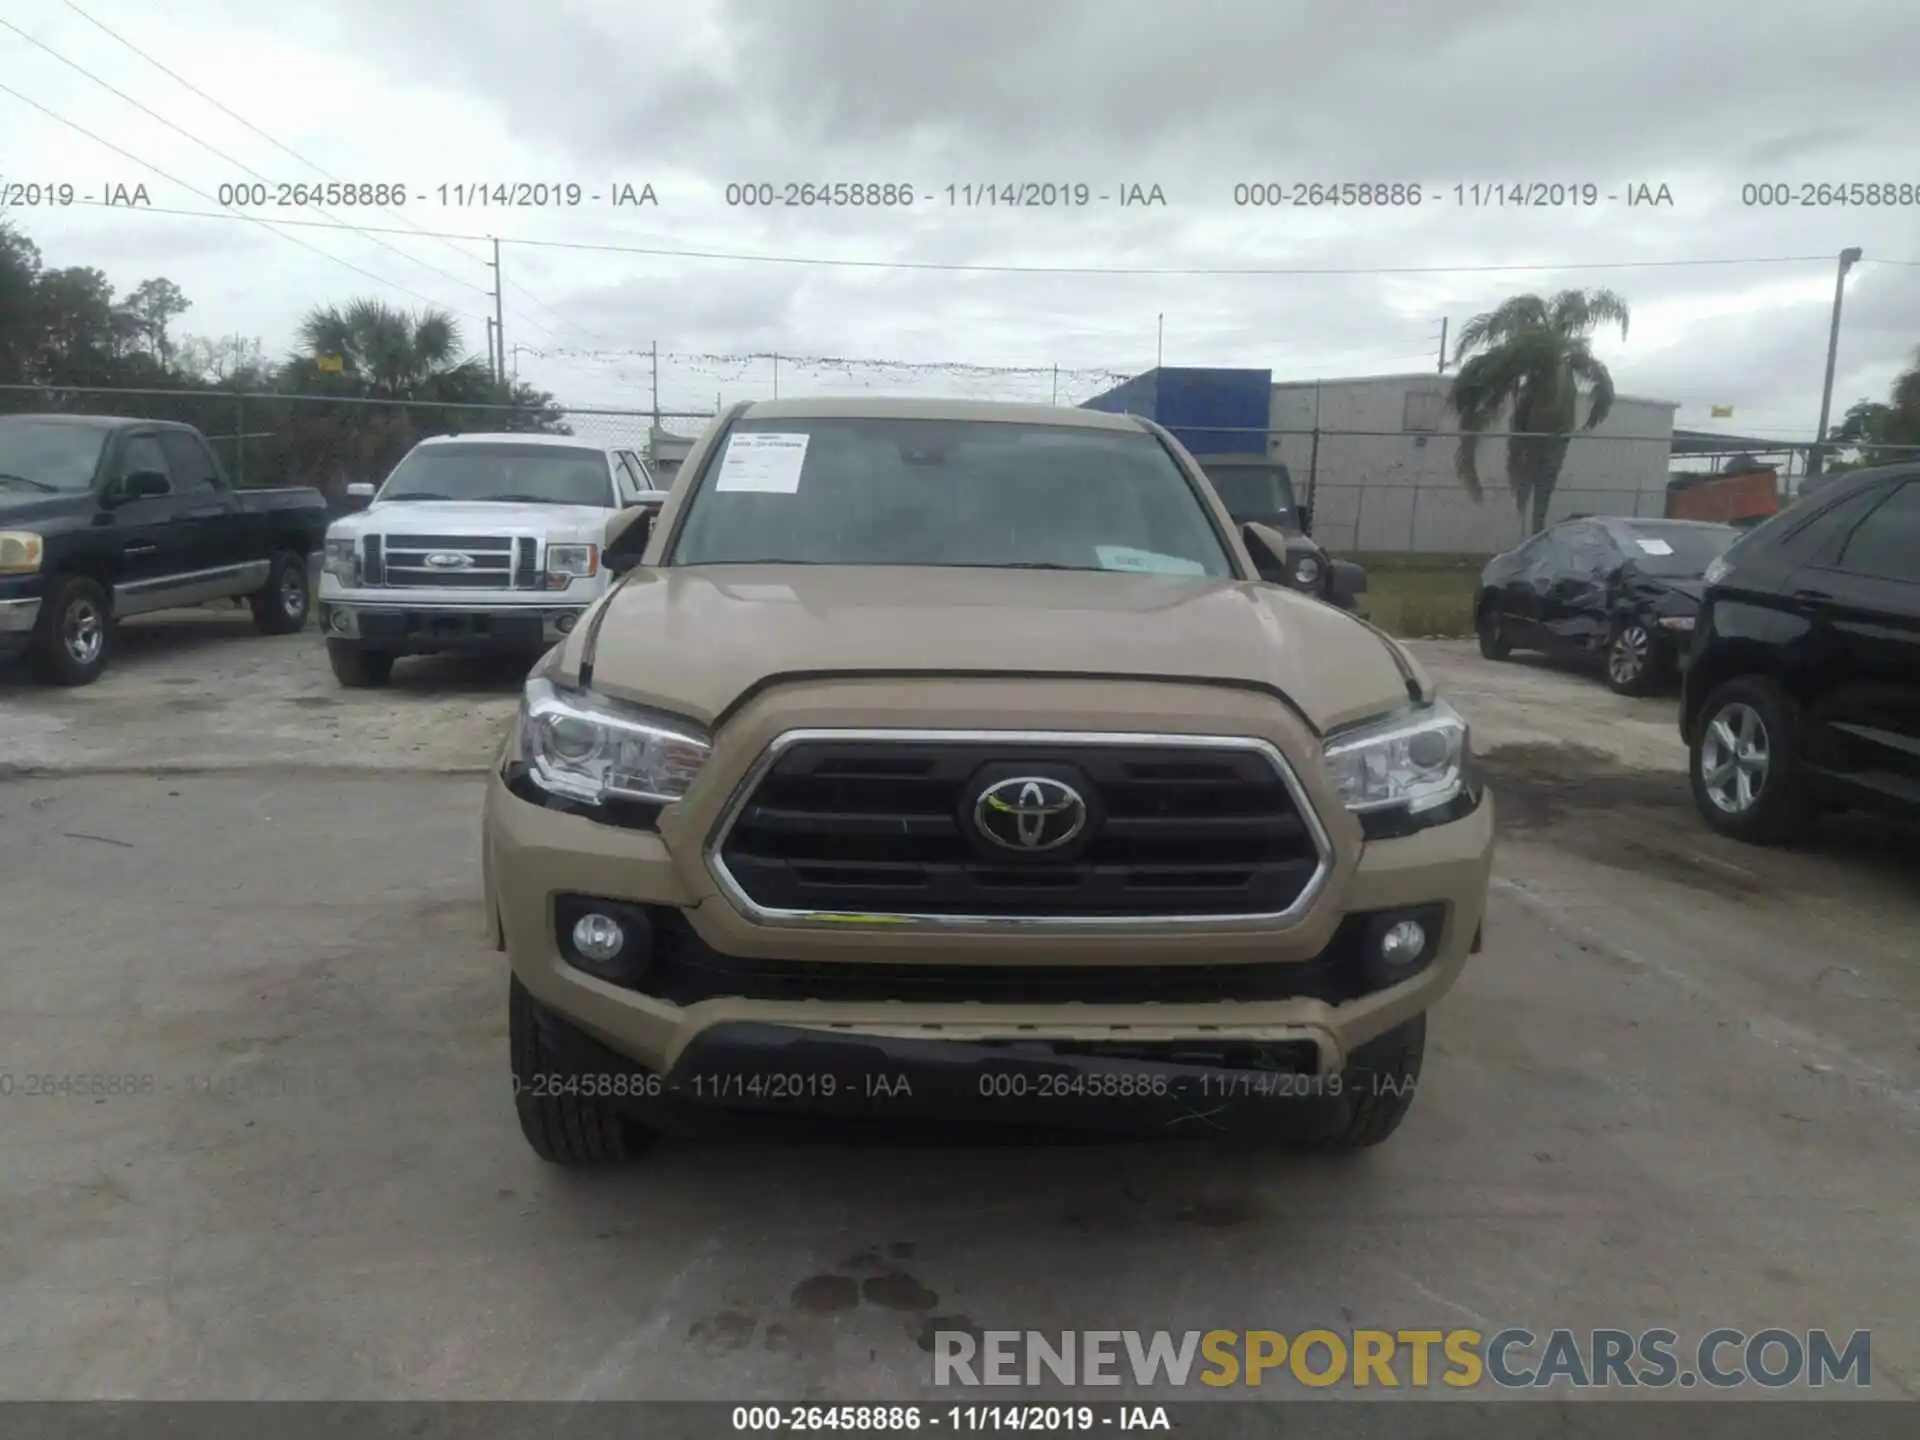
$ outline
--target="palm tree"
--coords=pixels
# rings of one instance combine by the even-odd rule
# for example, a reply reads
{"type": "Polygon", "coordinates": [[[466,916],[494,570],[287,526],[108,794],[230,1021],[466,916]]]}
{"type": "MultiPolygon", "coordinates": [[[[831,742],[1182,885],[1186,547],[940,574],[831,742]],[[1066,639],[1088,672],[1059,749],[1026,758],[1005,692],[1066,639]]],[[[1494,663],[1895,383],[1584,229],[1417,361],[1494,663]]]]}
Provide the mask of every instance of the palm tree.
{"type": "Polygon", "coordinates": [[[449,401],[461,398],[480,398],[492,382],[486,364],[463,355],[459,323],[446,313],[431,309],[414,316],[373,299],[360,299],[343,308],[332,305],[314,308],[300,325],[299,338],[304,353],[295,358],[309,367],[318,356],[339,356],[366,396],[388,399],[449,401]]]}
{"type": "Polygon", "coordinates": [[[1481,434],[1510,402],[1512,411],[1507,453],[1509,481],[1517,510],[1532,534],[1542,529],[1577,418],[1577,401],[1584,387],[1591,404],[1583,429],[1591,430],[1604,421],[1614,401],[1613,381],[1605,365],[1592,354],[1588,338],[1599,325],[1617,323],[1624,339],[1630,318],[1627,303],[1612,291],[1565,290],[1548,299],[1532,294],[1513,297],[1493,311],[1473,317],[1461,330],[1455,360],[1458,365],[1470,350],[1483,351],[1461,365],[1452,384],[1449,402],[1459,417],[1461,432],[1455,467],[1464,486],[1476,503],[1483,498],[1476,457],[1481,434]]]}
{"type": "Polygon", "coordinates": [[[1831,427],[1827,440],[1855,450],[1859,458],[1854,462],[1830,462],[1825,468],[1834,471],[1890,463],[1915,456],[1916,452],[1905,447],[1920,445],[1920,351],[1916,351],[1915,364],[1896,377],[1887,403],[1862,400],[1851,406],[1840,424],[1831,427]]]}

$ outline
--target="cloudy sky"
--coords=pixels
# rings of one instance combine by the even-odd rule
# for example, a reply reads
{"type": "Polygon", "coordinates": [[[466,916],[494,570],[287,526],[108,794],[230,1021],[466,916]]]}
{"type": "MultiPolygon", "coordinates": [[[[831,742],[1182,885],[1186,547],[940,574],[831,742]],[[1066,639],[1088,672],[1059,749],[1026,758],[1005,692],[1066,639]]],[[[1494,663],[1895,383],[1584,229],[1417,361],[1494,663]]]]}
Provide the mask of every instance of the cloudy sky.
{"type": "Polygon", "coordinates": [[[781,394],[861,388],[1023,399],[1077,399],[1154,362],[1162,314],[1165,364],[1271,367],[1278,379],[1422,370],[1436,361],[1440,330],[1523,290],[1610,286],[1633,306],[1631,335],[1598,340],[1621,391],[1679,401],[1678,424],[1805,439],[1816,419],[1837,251],[1858,244],[1868,257],[1849,279],[1834,409],[1885,390],[1920,341],[1920,227],[1910,20],[1904,0],[1833,0],[1756,9],[1730,0],[1620,0],[1603,10],[1521,0],[966,0],[328,0],[6,0],[0,64],[0,90],[0,174],[14,182],[70,182],[84,198],[143,183],[154,209],[14,207],[49,263],[99,265],[123,288],[165,274],[194,301],[177,334],[258,336],[277,355],[309,306],[366,295],[452,310],[481,354],[492,286],[484,237],[503,239],[506,333],[520,374],[576,405],[650,405],[649,347],[658,343],[660,403],[670,410],[771,393],[772,362],[711,358],[758,353],[900,362],[921,369],[781,363],[781,394]],[[1417,209],[1236,205],[1236,186],[1354,181],[1421,185],[1417,209]],[[857,209],[729,205],[728,186],[806,182],[911,185],[914,205],[857,209]],[[329,179],[405,185],[405,204],[386,210],[275,206],[280,185],[329,179]],[[1749,204],[1743,185],[1906,184],[1907,206],[1749,204]],[[969,205],[965,191],[1024,182],[1088,187],[1085,206],[969,205]],[[577,206],[485,206],[440,186],[579,185],[577,206]],[[1535,183],[1596,187],[1596,205],[1525,207],[1471,194],[1535,183]],[[268,205],[223,207],[222,185],[264,184],[268,205]],[[619,185],[652,186],[658,205],[614,207],[619,185]],[[1673,202],[1629,207],[1641,185],[1673,202]],[[270,230],[236,214],[313,224],[270,230]],[[1133,186],[1165,203],[1121,205],[1133,186]]]}

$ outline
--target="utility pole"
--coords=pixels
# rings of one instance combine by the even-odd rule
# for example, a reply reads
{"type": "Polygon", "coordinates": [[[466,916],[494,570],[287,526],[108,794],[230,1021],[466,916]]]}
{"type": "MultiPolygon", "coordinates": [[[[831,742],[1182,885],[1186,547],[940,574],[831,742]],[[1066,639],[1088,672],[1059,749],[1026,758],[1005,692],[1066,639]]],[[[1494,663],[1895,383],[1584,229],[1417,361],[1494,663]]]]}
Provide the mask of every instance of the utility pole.
{"type": "Polygon", "coordinates": [[[1816,440],[1808,455],[1805,473],[1808,478],[1822,473],[1829,426],[1830,408],[1835,375],[1845,278],[1850,268],[1862,258],[1862,248],[1850,247],[1839,253],[1823,389],[1816,440]]]}
{"type": "Polygon", "coordinates": [[[500,242],[495,236],[492,240],[493,259],[491,264],[494,274],[493,298],[495,307],[494,332],[499,349],[499,364],[496,376],[504,381],[506,369],[506,343],[504,337],[503,306],[502,294],[503,284],[500,262],[500,242]]]}
{"type": "Polygon", "coordinates": [[[1444,374],[1447,367],[1447,360],[1446,356],[1447,346],[1448,317],[1443,317],[1441,334],[1439,346],[1439,357],[1437,373],[1444,374]]]}
{"type": "Polygon", "coordinates": [[[486,317],[488,358],[489,372],[497,385],[500,379],[500,370],[495,341],[495,323],[492,317],[486,317]]]}
{"type": "Polygon", "coordinates": [[[1164,312],[1158,315],[1156,350],[1156,369],[1161,368],[1163,357],[1164,323],[1164,312]]]}
{"type": "Polygon", "coordinates": [[[1057,363],[1052,367],[1052,404],[1058,405],[1058,366],[1057,363]]]}
{"type": "Polygon", "coordinates": [[[660,427],[660,418],[658,394],[658,353],[657,340],[651,342],[652,427],[657,432],[660,427]]]}

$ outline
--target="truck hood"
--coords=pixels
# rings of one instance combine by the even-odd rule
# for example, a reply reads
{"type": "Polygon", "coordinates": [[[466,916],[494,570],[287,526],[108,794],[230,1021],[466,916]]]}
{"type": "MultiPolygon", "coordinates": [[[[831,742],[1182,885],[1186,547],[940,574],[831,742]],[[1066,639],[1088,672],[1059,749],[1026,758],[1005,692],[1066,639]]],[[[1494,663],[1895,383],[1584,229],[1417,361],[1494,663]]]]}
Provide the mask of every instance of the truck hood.
{"type": "Polygon", "coordinates": [[[54,495],[32,490],[0,488],[0,528],[27,527],[36,522],[91,516],[99,507],[92,493],[54,495]]]}
{"type": "Polygon", "coordinates": [[[1385,636],[1338,610],[1274,586],[1227,580],[1100,572],[876,567],[746,565],[640,569],[607,598],[598,626],[584,626],[561,660],[563,673],[577,675],[585,647],[592,646],[591,687],[602,693],[711,724],[749,691],[769,680],[819,675],[988,673],[1229,682],[1278,693],[1321,732],[1407,704],[1408,683],[1385,636]]]}
{"type": "Polygon", "coordinates": [[[516,534],[535,534],[564,541],[601,539],[608,523],[618,512],[609,507],[507,502],[396,501],[377,503],[360,512],[335,521],[328,530],[330,538],[356,538],[368,534],[410,533],[452,536],[516,534]]]}

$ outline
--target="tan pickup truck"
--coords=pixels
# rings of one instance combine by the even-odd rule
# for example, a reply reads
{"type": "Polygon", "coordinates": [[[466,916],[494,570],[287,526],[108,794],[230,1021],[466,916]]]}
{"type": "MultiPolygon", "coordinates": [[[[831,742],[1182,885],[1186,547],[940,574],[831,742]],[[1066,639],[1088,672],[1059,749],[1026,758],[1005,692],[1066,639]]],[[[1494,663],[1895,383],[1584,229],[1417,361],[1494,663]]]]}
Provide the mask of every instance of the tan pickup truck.
{"type": "Polygon", "coordinates": [[[616,520],[604,560],[624,577],[534,670],[484,799],[486,924],[510,962],[510,1045],[516,1112],[541,1157],[569,1165],[623,1159],[660,1131],[786,1114],[1238,1134],[1339,1150],[1382,1141],[1407,1113],[1421,1069],[1427,1014],[1478,947],[1493,844],[1492,800],[1474,774],[1467,727],[1401,645],[1336,607],[1258,578],[1266,536],[1237,531],[1196,463],[1161,427],[1137,418],[1053,407],[866,399],[754,402],[724,413],[688,456],[665,508],[616,520]]]}

